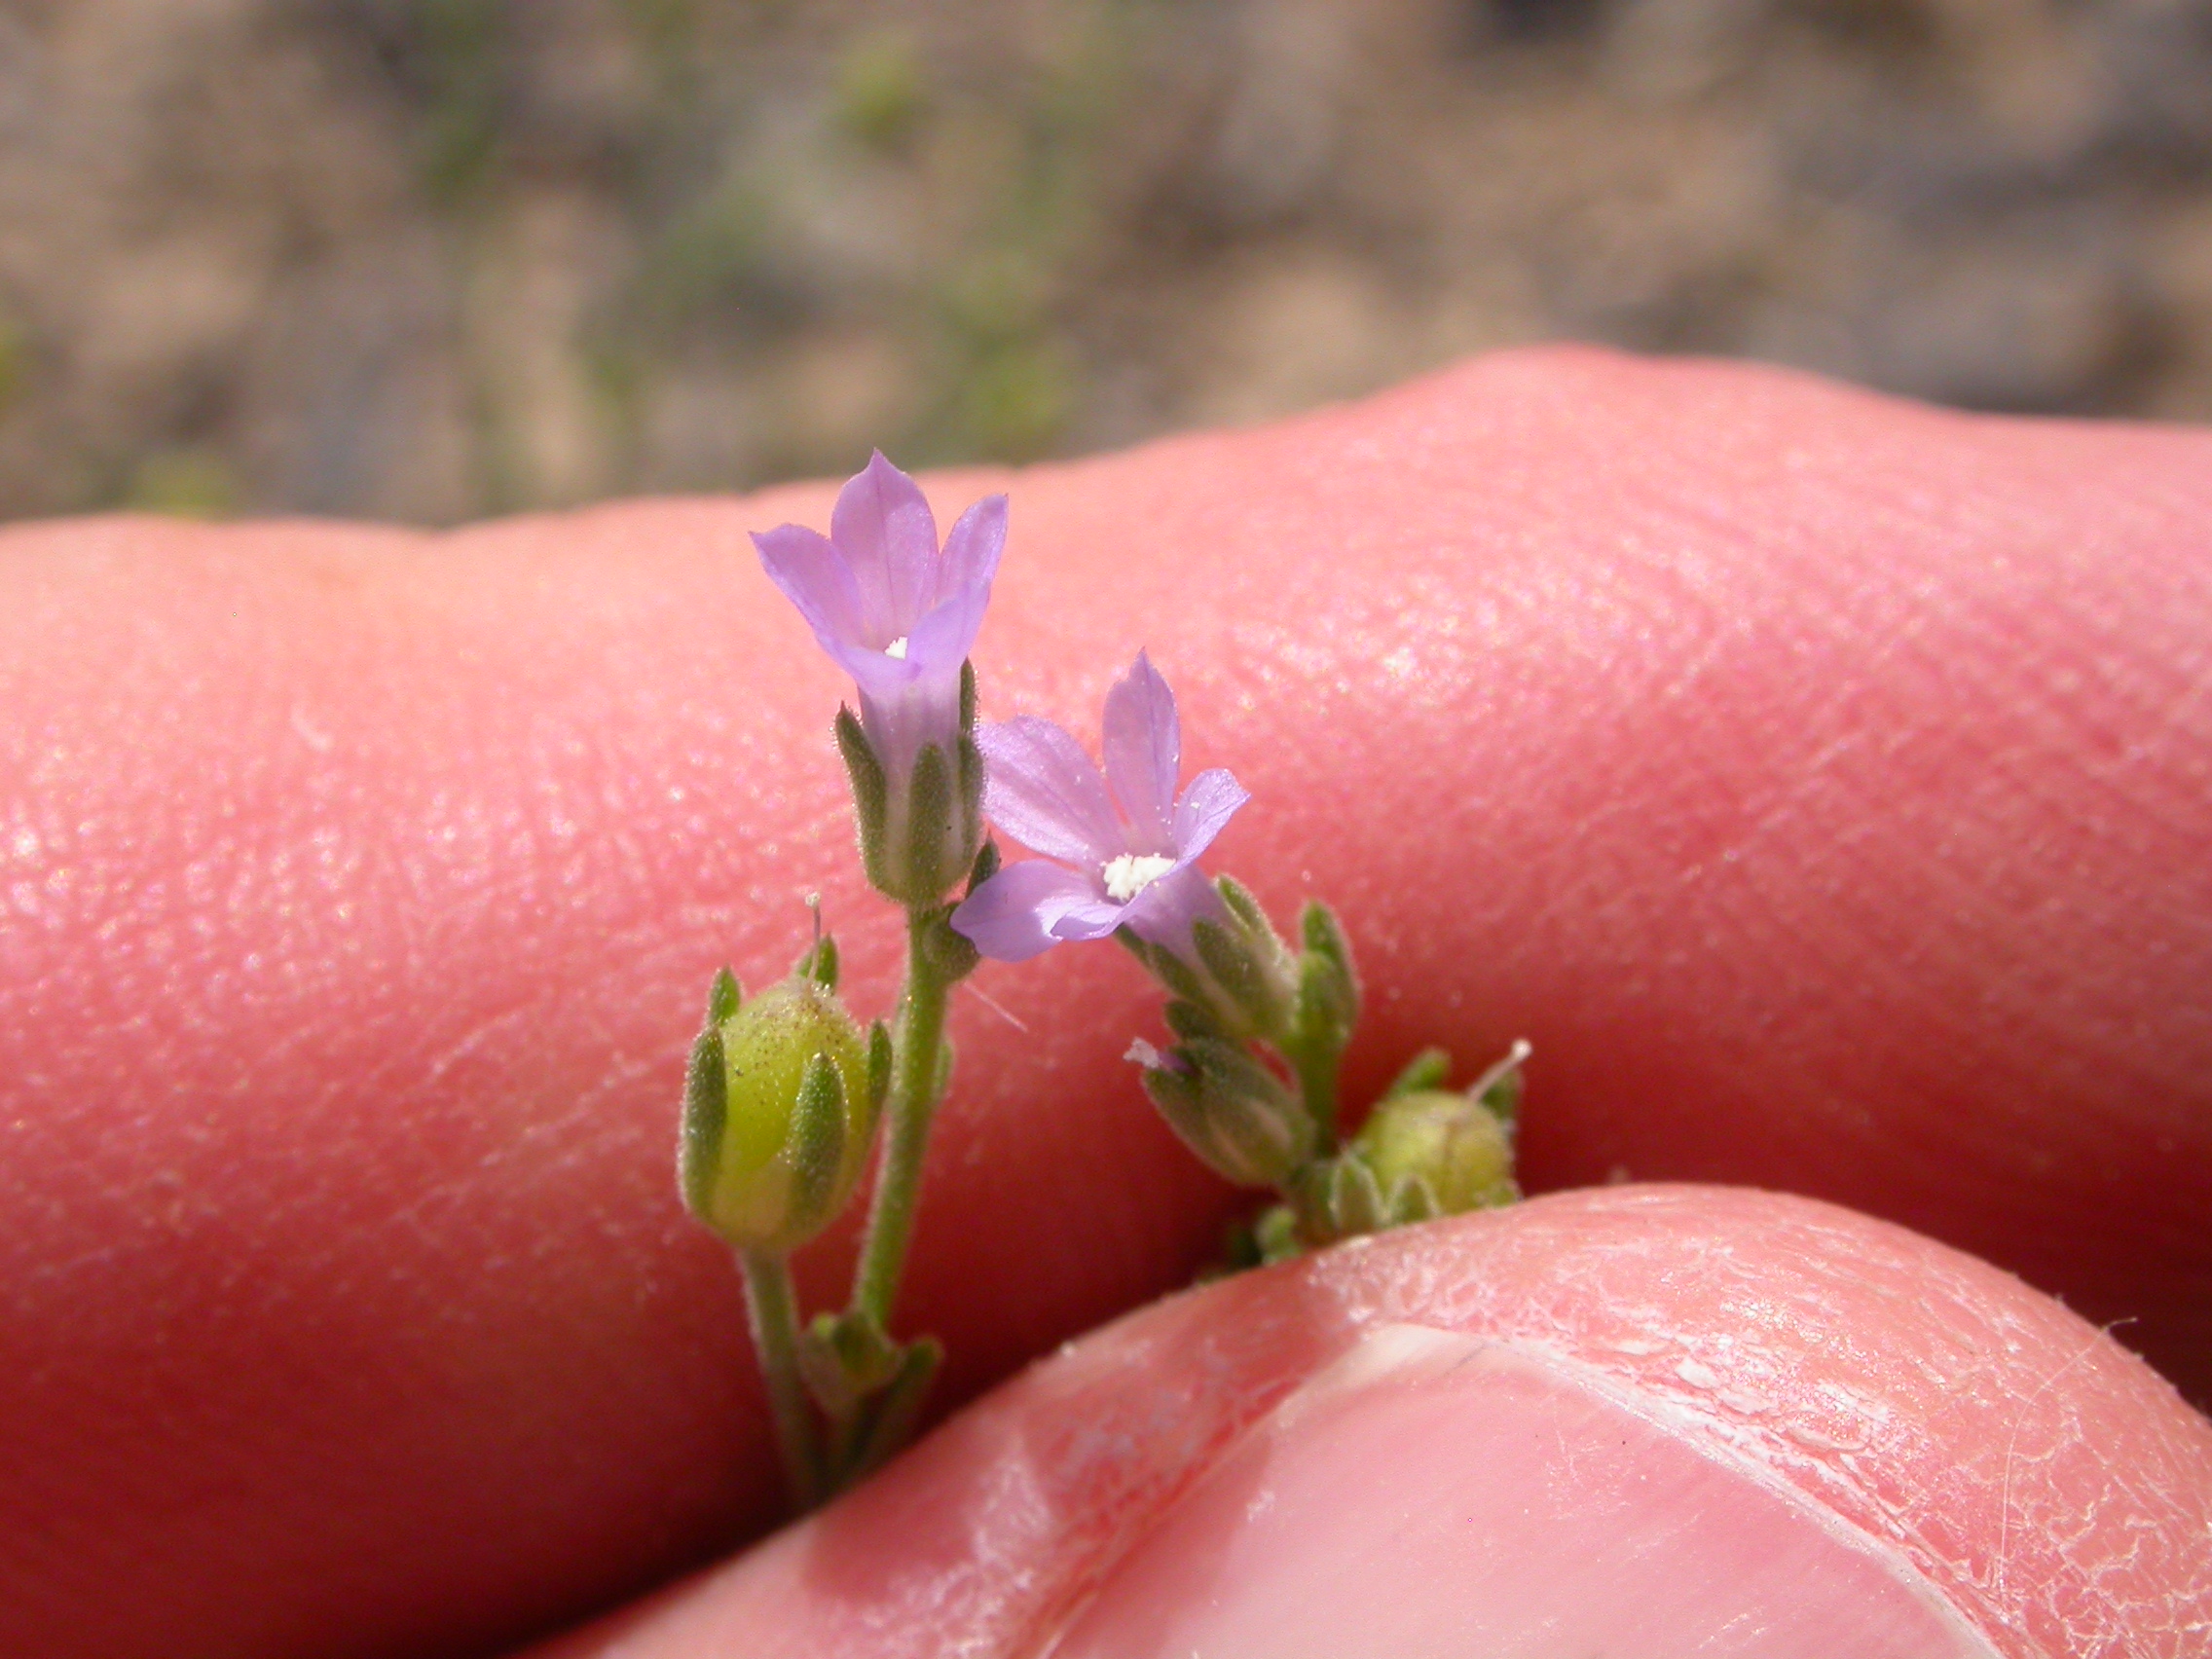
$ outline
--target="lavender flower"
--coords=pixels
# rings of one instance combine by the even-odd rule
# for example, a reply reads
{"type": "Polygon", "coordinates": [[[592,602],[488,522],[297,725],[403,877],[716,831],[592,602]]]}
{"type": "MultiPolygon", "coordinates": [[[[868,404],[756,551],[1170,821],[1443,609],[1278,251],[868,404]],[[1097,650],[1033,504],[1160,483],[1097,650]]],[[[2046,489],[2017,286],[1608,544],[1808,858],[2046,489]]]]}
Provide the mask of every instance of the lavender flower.
{"type": "Polygon", "coordinates": [[[980,833],[961,781],[974,768],[962,765],[964,668],[982,619],[1007,532],[1006,497],[987,497],[963,513],[940,550],[934,516],[917,484],[876,451],[866,468],[843,486],[833,509],[830,536],[791,523],[753,537],[766,572],[805,618],[822,648],[855,680],[866,754],[855,756],[853,738],[840,731],[854,774],[871,880],[903,902],[929,903],[965,871],[980,833]],[[941,767],[918,797],[915,774],[932,747],[941,767]]]}
{"type": "Polygon", "coordinates": [[[1187,958],[1195,921],[1223,915],[1221,900],[1195,862],[1249,796],[1225,768],[1202,772],[1176,797],[1180,758],[1179,724],[1173,693],[1143,652],[1107,696],[1104,719],[1104,776],[1066,730],[1043,719],[1024,717],[981,728],[977,738],[986,762],[985,813],[1002,831],[1044,857],[1009,866],[976,890],[954,912],[950,924],[989,958],[1023,961],[1060,941],[1102,939],[1124,926],[1148,942],[1187,958]]]}

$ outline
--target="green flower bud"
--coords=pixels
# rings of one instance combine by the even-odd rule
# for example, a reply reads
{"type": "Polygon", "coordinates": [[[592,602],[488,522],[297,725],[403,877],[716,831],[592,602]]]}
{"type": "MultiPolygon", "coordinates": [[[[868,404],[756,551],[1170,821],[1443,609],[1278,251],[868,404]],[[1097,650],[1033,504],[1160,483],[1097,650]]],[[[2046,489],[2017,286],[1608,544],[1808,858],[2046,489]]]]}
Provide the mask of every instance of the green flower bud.
{"type": "Polygon", "coordinates": [[[1172,953],[1156,947],[1160,976],[1173,993],[1208,1010],[1233,1038],[1258,1037],[1279,1045],[1294,1034],[1301,968],[1249,892],[1232,878],[1223,875],[1214,884],[1223,907],[1222,920],[1201,916],[1191,926],[1195,963],[1183,964],[1172,953]],[[1170,978],[1169,972],[1179,968],[1182,975],[1170,978]]]}
{"type": "Polygon", "coordinates": [[[867,1159],[882,1097],[885,1067],[871,1066],[867,1045],[837,998],[814,978],[795,975],[711,1023],[694,1048],[685,1097],[679,1175],[686,1204],[704,1223],[737,1246],[781,1251],[794,1249],[824,1229],[848,1202],[867,1159]]]}
{"type": "Polygon", "coordinates": [[[1143,1087],[1175,1132],[1199,1159],[1231,1182],[1246,1186],[1278,1185],[1312,1156],[1313,1125],[1299,1100],[1267,1067],[1236,1046],[1217,1038],[1201,1037],[1181,1044],[1164,1055],[1144,1041],[1133,1042],[1125,1057],[1141,1065],[1143,1087]]]}
{"type": "Polygon", "coordinates": [[[1509,1127],[1477,1097],[1454,1092],[1417,1089],[1385,1100],[1376,1108],[1353,1141],[1353,1150],[1374,1173],[1392,1220],[1420,1219],[1427,1213],[1450,1214],[1509,1203],[1521,1197],[1514,1176],[1514,1151],[1509,1127]]]}

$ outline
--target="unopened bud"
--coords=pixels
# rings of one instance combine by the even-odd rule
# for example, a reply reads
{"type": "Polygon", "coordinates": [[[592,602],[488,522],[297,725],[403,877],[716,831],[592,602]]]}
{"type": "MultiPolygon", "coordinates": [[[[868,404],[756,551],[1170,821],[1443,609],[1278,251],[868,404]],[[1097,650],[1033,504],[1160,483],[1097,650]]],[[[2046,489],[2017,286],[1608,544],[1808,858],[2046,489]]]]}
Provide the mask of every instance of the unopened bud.
{"type": "Polygon", "coordinates": [[[679,1175],[686,1204],[705,1224],[739,1246],[786,1252],[807,1241],[834,1219],[848,1201],[867,1159],[883,1091],[860,1031],[835,996],[811,977],[793,976],[710,1024],[694,1047],[685,1095],[679,1175]]]}
{"type": "Polygon", "coordinates": [[[1298,964],[1250,893],[1227,875],[1213,884],[1222,906],[1218,916],[1196,918],[1191,929],[1192,959],[1186,961],[1161,946],[1152,950],[1154,972],[1171,992],[1209,1013],[1225,1035],[1239,1039],[1257,1037],[1280,1044],[1294,1029],[1299,975],[1298,964]]]}
{"type": "Polygon", "coordinates": [[[1314,1126],[1297,1097],[1261,1063],[1228,1042],[1201,1038],[1185,1042],[1164,1055],[1145,1042],[1133,1043],[1126,1056],[1143,1067],[1142,1080],[1147,1092],[1178,1136],[1203,1161],[1228,1180],[1242,1186],[1278,1186],[1312,1156],[1314,1126]]]}
{"type": "Polygon", "coordinates": [[[1333,909],[1317,901],[1309,901],[1302,909],[1300,923],[1303,952],[1298,961],[1296,1030],[1309,1042],[1319,1042],[1339,1053],[1346,1046],[1360,1012],[1360,990],[1349,945],[1333,909]]]}

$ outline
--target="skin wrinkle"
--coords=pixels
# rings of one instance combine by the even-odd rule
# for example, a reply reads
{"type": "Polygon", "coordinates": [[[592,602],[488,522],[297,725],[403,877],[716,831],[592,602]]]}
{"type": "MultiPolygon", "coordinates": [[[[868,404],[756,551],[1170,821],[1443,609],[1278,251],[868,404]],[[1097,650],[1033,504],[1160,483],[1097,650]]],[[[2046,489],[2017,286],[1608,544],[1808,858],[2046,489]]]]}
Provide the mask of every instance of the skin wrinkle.
{"type": "MultiPolygon", "coordinates": [[[[1567,1194],[1370,1240],[1174,1298],[1083,1339],[956,1419],[868,1489],[611,1627],[557,1644],[536,1659],[643,1659],[744,1651],[753,1659],[903,1659],[948,1651],[1013,1656],[1047,1651],[1194,1484],[1309,1378],[1339,1379],[1365,1336],[1411,1324],[1523,1352],[1571,1385],[1628,1409],[1757,1485],[1781,1489],[1924,1580],[2008,1659],[2193,1659],[2212,1602],[2212,1428],[2109,1340],[1999,1272],[1883,1224],[1801,1199],[1741,1190],[1657,1188],[1567,1194]]],[[[1386,1493],[1351,1491],[1344,1501],[1388,1506],[1386,1493]]]]}
{"type": "MultiPolygon", "coordinates": [[[[2059,1373],[2025,1380],[2009,1356],[2024,1345],[2007,1334],[2067,1317],[2039,1304],[2001,1316],[1991,1350],[1919,1355],[1928,1392],[1919,1410],[1859,1411],[1858,1448],[1825,1454],[1759,1417],[1731,1411],[1716,1391],[1685,1382],[1665,1323],[1648,1328],[1656,1349],[1641,1356],[1589,1344],[1572,1313],[1530,1316],[1485,1293],[1493,1278],[1479,1244],[1457,1283],[1390,1284],[1332,1256],[1322,1271],[1343,1300],[1361,1306],[1368,1323],[1425,1318],[1460,1328],[1525,1331],[1569,1365],[1590,1362],[1690,1419],[1737,1456],[1750,1458],[1873,1536],[1893,1544],[1923,1573],[1975,1609],[1987,1629],[2020,1628],[2048,1643],[2048,1653],[2187,1655],[2186,1637],[2207,1617],[2205,1586],[2191,1587],[2187,1570],[2131,1570],[2128,1580],[2169,1586],[2162,1601],[2100,1593],[2121,1564],[2100,1558],[2107,1534],[2085,1523],[2072,1538],[2040,1517],[2010,1521],[2023,1429],[2039,1430],[2034,1460],[2053,1467],[2096,1450],[2063,1399],[2049,1422],[2038,1416],[2059,1373]],[[1975,1441],[1936,1432],[1951,1414],[1984,1415],[2018,1400],[1996,1465],[1933,1456],[1926,1447],[1975,1441]],[[2001,1514],[1999,1550],[1986,1553],[1963,1532],[1958,1520],[1994,1504],[2001,1514]]],[[[1820,1323],[1853,1324],[1841,1311],[1896,1274],[1933,1309],[1927,1329],[1985,1329],[1990,1268],[1954,1256],[1936,1268],[1868,1238],[1863,1227],[1793,1215],[1761,1222],[1789,1234],[1801,1283],[1778,1286],[1769,1275],[1742,1275],[1726,1248],[1696,1247],[1693,1273],[1701,1282],[1742,1285],[1717,1294],[1738,1310],[1725,1345],[1689,1350],[1714,1374],[1771,1378],[1817,1357],[1820,1323]]],[[[1655,1245],[1599,1228],[1599,1237],[1525,1229],[1510,1237],[1516,1251],[1551,1248],[1577,1258],[1576,1278],[1604,1276],[1607,1256],[1633,1262],[1655,1245]]],[[[1686,1196],[1662,1190],[1585,1195],[1578,1229],[1607,1218],[1657,1223],[1686,1196]]],[[[2107,1466],[2115,1489],[2150,1511],[2181,1504],[2204,1513],[2198,1528],[2212,1527],[2212,1492],[2157,1492],[2155,1465],[2131,1472],[2107,1466]]],[[[2095,1331],[2060,1370],[2122,1355],[2108,1336],[2095,1331]]],[[[1740,1207],[1807,1207],[1741,1194],[1740,1207]]],[[[1648,1307],[1629,1315],[1634,1326],[1653,1317],[1648,1307]]],[[[2052,1479],[2045,1489],[2072,1493],[2076,1486],[2052,1479]]],[[[1823,1440],[1845,1440],[1824,1421],[1823,1440]]]]}

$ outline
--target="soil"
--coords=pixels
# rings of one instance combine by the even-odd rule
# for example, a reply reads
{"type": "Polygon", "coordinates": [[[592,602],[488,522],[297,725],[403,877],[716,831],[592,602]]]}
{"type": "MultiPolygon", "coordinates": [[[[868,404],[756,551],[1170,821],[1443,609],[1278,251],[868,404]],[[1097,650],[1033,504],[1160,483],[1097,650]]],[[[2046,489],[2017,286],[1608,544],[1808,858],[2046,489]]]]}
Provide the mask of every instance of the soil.
{"type": "Polygon", "coordinates": [[[2212,0],[0,0],[0,515],[131,504],[180,512],[302,511],[438,522],[635,492],[719,490],[851,468],[876,444],[906,464],[1079,453],[1191,424],[1255,420],[1362,391],[1485,347],[1565,337],[1788,362],[1966,408],[2202,419],[2212,415],[2212,0]]]}

